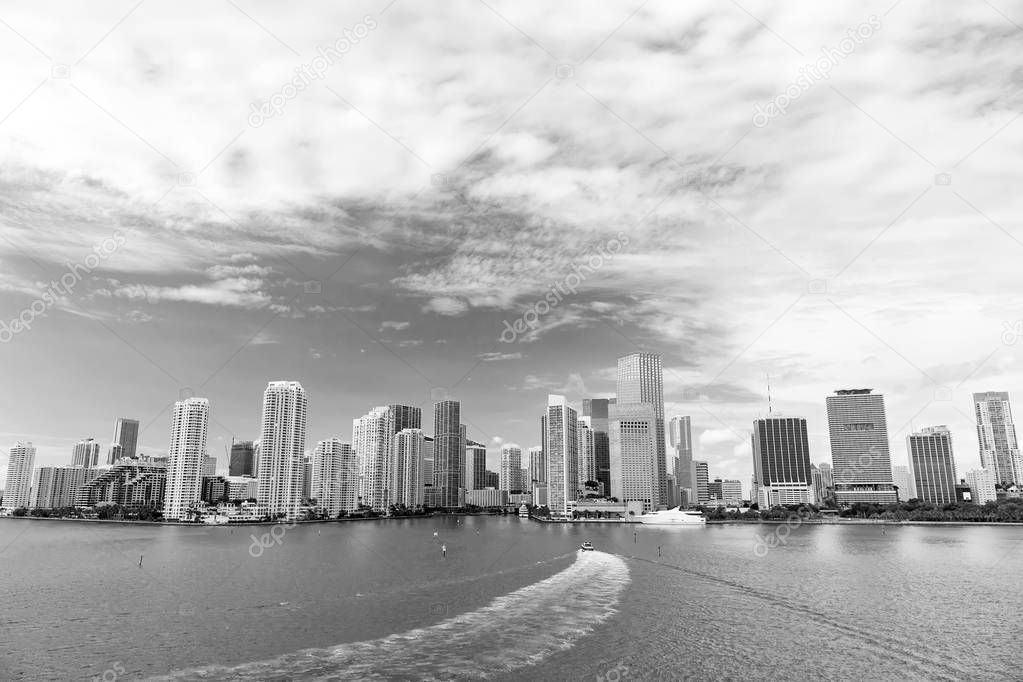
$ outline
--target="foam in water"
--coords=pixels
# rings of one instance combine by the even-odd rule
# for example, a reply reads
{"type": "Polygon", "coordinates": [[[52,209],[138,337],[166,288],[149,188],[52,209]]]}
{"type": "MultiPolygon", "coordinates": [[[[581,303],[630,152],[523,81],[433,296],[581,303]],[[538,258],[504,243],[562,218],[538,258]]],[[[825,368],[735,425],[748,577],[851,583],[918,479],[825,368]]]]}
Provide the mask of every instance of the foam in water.
{"type": "Polygon", "coordinates": [[[307,649],[266,660],[231,666],[219,666],[178,671],[162,679],[171,680],[226,680],[284,678],[310,680],[335,679],[340,675],[347,679],[450,679],[454,677],[484,677],[539,663],[557,651],[566,650],[615,613],[620,595],[629,580],[628,566],[621,558],[604,552],[579,552],[573,565],[548,578],[493,600],[489,605],[432,625],[374,640],[340,645],[324,649],[307,649]]]}

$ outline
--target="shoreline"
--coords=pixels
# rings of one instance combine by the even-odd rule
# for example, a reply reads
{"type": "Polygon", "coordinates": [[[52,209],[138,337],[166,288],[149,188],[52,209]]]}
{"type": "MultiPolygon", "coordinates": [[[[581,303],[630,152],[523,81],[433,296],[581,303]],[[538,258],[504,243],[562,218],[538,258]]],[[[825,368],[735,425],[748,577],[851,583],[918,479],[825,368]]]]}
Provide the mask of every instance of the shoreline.
{"type": "Polygon", "coordinates": [[[360,517],[336,519],[315,519],[289,522],[285,521],[250,521],[232,522],[225,524],[207,524],[199,522],[161,521],[146,521],[127,519],[88,519],[64,517],[12,516],[0,517],[0,521],[9,520],[19,520],[110,524],[156,526],[166,526],[204,528],[229,528],[249,526],[299,525],[379,521],[392,521],[414,519],[428,519],[442,517],[486,516],[514,516],[510,514],[486,514],[454,513],[434,514],[427,515],[360,517]]]}

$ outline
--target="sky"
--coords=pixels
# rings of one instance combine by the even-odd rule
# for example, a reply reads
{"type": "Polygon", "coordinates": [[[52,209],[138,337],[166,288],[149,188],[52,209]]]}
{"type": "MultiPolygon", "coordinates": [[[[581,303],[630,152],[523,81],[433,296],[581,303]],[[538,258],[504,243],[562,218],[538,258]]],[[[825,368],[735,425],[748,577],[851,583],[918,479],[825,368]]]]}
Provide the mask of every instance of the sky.
{"type": "Polygon", "coordinates": [[[1023,10],[1003,0],[936,4],[909,0],[782,7],[765,2],[509,2],[466,0],[426,5],[406,0],[285,5],[247,0],[202,3],[202,22],[180,2],[63,3],[45,14],[32,2],[6,2],[0,12],[0,290],[0,361],[6,388],[0,395],[0,475],[15,441],[34,441],[37,466],[70,463],[72,443],[87,436],[108,443],[119,415],[141,419],[143,453],[166,452],[173,401],[196,394],[211,401],[209,450],[224,470],[230,440],[258,438],[262,391],[270,380],[300,380],[309,395],[308,448],[324,437],[351,438],[351,420],[384,403],[419,404],[430,432],[434,399],[460,399],[469,437],[488,444],[488,466],[496,471],[501,443],[536,444],[547,393],[563,393],[579,408],[583,398],[614,395],[616,358],[636,350],[663,353],[666,413],[692,416],[696,456],[709,462],[711,476],[751,481],[751,421],[766,414],[768,376],[775,413],[807,417],[812,461],[829,461],[824,397],[836,389],[870,387],[886,396],[893,465],[906,464],[906,434],[939,423],[951,427],[959,473],[979,466],[971,392],[1023,387],[1021,174],[1023,71],[1018,62],[1023,10]]]}

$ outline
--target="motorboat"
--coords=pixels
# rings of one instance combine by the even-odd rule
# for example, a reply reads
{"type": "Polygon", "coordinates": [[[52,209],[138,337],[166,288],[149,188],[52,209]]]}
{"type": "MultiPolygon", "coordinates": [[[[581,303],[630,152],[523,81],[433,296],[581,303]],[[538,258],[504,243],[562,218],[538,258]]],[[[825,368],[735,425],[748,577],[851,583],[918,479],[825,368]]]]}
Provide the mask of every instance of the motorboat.
{"type": "Polygon", "coordinates": [[[697,511],[685,510],[678,507],[672,509],[662,510],[643,514],[635,518],[639,523],[651,525],[702,525],[706,524],[706,519],[701,512],[697,511]]]}
{"type": "Polygon", "coordinates": [[[584,551],[594,551],[595,549],[593,545],[588,541],[581,543],[580,549],[584,551]]]}

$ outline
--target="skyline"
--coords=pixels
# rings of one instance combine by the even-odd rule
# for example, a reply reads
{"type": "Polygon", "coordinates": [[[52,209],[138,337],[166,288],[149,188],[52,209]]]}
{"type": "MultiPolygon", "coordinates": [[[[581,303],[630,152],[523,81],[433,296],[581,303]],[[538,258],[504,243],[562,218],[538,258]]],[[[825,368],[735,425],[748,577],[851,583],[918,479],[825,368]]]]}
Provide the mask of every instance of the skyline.
{"type": "Polygon", "coordinates": [[[12,390],[0,397],[1,476],[15,441],[33,441],[37,466],[63,464],[83,437],[104,442],[117,416],[140,419],[139,451],[166,455],[172,403],[193,393],[210,399],[209,451],[225,469],[230,441],[258,438],[260,398],[267,379],[299,380],[310,395],[308,444],[349,434],[347,422],[379,404],[432,405],[439,390],[461,402],[469,437],[487,445],[487,468],[498,471],[501,444],[537,445],[536,422],[549,393],[563,394],[577,410],[584,398],[614,395],[616,358],[639,349],[664,353],[664,416],[691,415],[695,457],[708,462],[712,475],[749,482],[751,421],[766,414],[766,373],[778,412],[807,418],[812,462],[830,461],[824,398],[837,388],[866,386],[886,395],[892,465],[906,464],[905,435],[924,426],[949,426],[960,472],[980,465],[970,394],[990,390],[1020,394],[1023,307],[1013,294],[1021,286],[1013,151],[1022,146],[1013,22],[987,5],[957,7],[953,17],[908,0],[811,9],[703,4],[547,8],[462,5],[420,11],[402,3],[317,8],[315,24],[258,3],[210,8],[204,32],[159,6],[67,8],[65,26],[15,7],[5,12],[0,70],[9,86],[0,96],[0,351],[12,390]],[[351,47],[310,84],[253,126],[251,103],[267,101],[347,30],[351,47]],[[821,53],[823,45],[844,53],[827,78],[809,83],[783,114],[755,120],[821,53]],[[870,27],[848,52],[841,45],[849,30],[870,27]],[[9,324],[26,310],[31,329],[13,333],[9,324]],[[507,344],[500,337],[521,320],[527,330],[507,344]],[[224,53],[225,37],[252,48],[224,53]],[[467,29],[452,43],[449,25],[467,29]],[[984,58],[954,60],[957,50],[984,58]]]}

